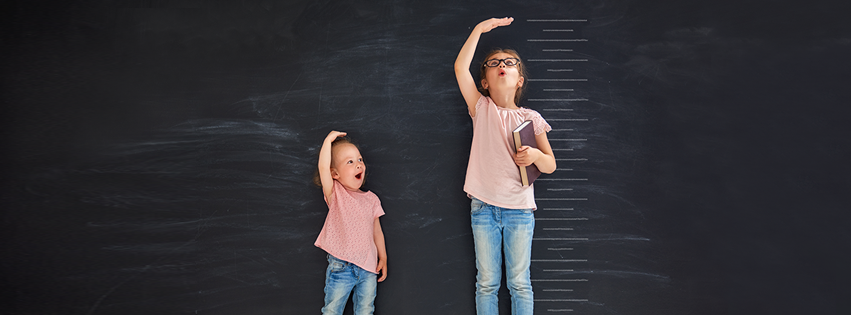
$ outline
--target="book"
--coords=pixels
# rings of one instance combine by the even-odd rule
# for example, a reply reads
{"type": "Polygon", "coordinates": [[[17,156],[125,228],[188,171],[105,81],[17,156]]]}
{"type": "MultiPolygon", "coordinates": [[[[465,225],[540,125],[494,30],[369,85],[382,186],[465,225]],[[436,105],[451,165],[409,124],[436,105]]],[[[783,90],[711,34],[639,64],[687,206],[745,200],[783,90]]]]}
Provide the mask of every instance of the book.
{"type": "MultiPolygon", "coordinates": [[[[530,119],[522,123],[512,131],[515,148],[515,154],[523,145],[528,146],[533,148],[537,148],[537,144],[534,131],[534,124],[530,119]]],[[[521,184],[524,186],[529,186],[542,174],[535,165],[531,163],[531,165],[524,167],[517,166],[519,167],[521,178],[521,184]]]]}

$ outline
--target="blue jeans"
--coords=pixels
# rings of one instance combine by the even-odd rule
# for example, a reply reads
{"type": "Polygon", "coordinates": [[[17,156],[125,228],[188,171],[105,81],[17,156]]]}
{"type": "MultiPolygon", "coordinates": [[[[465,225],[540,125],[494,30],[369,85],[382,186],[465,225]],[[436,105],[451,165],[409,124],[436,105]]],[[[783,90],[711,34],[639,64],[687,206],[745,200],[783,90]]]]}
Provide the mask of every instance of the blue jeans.
{"type": "Polygon", "coordinates": [[[476,266],[478,270],[476,288],[476,307],[478,315],[498,315],[498,293],[501,283],[503,252],[505,256],[507,286],[511,295],[511,310],[514,315],[526,314],[531,315],[533,311],[533,294],[530,276],[531,254],[532,239],[535,221],[532,209],[508,209],[494,206],[473,198],[471,205],[471,215],[476,257],[476,266]]]}
{"type": "Polygon", "coordinates": [[[337,258],[328,254],[328,260],[329,264],[326,271],[325,291],[325,306],[321,309],[323,315],[341,315],[348,300],[350,294],[354,289],[353,302],[355,315],[373,315],[374,307],[373,303],[376,295],[377,283],[377,275],[367,271],[353,264],[337,258]]]}

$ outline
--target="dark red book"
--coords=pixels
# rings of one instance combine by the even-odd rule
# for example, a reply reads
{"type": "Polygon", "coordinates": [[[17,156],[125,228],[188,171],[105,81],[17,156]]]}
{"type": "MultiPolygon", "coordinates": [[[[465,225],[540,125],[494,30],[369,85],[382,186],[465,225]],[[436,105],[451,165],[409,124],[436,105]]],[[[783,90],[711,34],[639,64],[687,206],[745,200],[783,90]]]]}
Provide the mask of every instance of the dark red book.
{"type": "MultiPolygon", "coordinates": [[[[537,144],[534,131],[534,124],[530,119],[521,124],[512,132],[515,146],[515,153],[519,150],[521,146],[528,146],[533,148],[537,148],[537,144]]],[[[518,167],[520,171],[522,185],[526,186],[530,185],[542,174],[534,164],[524,167],[518,167]]]]}

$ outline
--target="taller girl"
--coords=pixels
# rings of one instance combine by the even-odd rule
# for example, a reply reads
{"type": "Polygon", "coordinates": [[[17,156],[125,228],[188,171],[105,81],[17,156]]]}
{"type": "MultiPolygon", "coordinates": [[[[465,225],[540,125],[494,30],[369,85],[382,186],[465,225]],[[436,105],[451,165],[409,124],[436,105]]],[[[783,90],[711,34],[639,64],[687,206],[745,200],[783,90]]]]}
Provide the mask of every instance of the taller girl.
{"type": "Polygon", "coordinates": [[[498,315],[498,291],[500,287],[503,251],[505,255],[507,284],[511,295],[511,314],[533,314],[533,294],[530,277],[531,249],[535,221],[533,212],[536,208],[533,185],[522,186],[518,167],[533,164],[543,173],[552,173],[556,168],[556,161],[546,134],[552,128],[537,111],[516,106],[521,96],[526,78],[523,62],[515,51],[498,49],[488,54],[480,69],[481,90],[469,70],[480,36],[496,27],[511,25],[513,18],[493,18],[479,23],[473,30],[457,57],[454,68],[458,83],[473,122],[473,137],[464,189],[471,199],[471,216],[477,267],[476,301],[477,315],[498,315]],[[538,149],[524,146],[515,155],[511,131],[526,120],[533,120],[538,149]]]}

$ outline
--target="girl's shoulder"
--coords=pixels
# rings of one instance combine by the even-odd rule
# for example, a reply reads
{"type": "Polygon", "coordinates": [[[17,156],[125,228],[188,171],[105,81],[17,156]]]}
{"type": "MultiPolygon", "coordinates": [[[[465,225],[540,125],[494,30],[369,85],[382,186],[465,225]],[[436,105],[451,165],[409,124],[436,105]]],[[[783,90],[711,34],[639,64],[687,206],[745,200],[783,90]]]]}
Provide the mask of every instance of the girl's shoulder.
{"type": "Polygon", "coordinates": [[[519,107],[518,111],[530,119],[537,117],[543,118],[542,117],[542,115],[537,111],[533,109],[526,107],[519,107]]]}
{"type": "Polygon", "coordinates": [[[541,114],[535,110],[523,107],[522,109],[525,120],[529,120],[533,121],[535,134],[537,135],[543,132],[548,132],[552,130],[552,128],[541,114]]]}
{"type": "Polygon", "coordinates": [[[482,94],[478,100],[476,106],[477,109],[483,106],[491,105],[496,106],[495,104],[489,96],[486,96],[482,94]]]}
{"type": "Polygon", "coordinates": [[[380,204],[380,199],[376,194],[371,191],[366,191],[364,195],[367,199],[368,198],[374,202],[380,204]]]}

